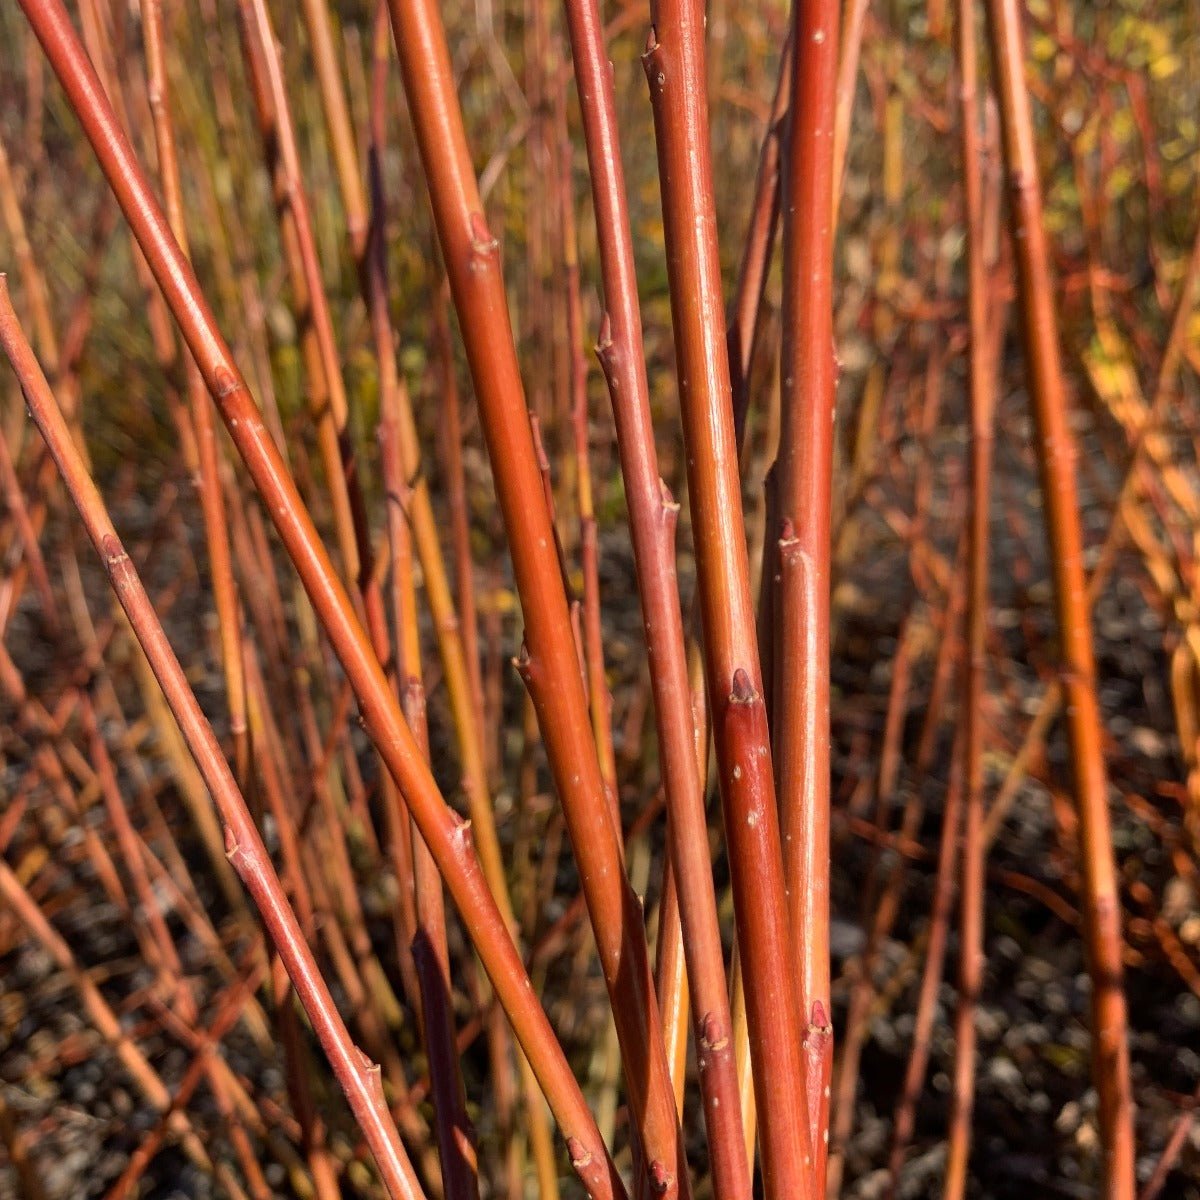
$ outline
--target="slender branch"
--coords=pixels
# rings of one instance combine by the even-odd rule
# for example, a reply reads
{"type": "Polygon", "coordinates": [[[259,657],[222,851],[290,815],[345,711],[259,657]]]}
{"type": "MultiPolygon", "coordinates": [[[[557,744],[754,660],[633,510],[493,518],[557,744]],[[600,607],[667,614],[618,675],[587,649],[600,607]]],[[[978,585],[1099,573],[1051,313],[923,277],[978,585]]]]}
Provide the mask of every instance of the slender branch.
{"type": "Polygon", "coordinates": [[[793,975],[774,784],[751,596],[732,406],[731,382],[721,288],[705,80],[704,9],[692,0],[669,0],[654,7],[654,26],[644,59],[654,113],[672,313],[697,563],[706,678],[718,760],[746,996],[766,1196],[811,1197],[813,1159],[801,1060],[801,1014],[793,975]]]}
{"type": "Polygon", "coordinates": [[[431,0],[390,3],[395,39],[441,246],[467,352],[498,495],[505,520],[525,625],[525,646],[518,665],[532,697],[573,846],[618,1031],[633,1115],[649,1175],[663,1180],[663,1195],[674,1195],[685,1186],[678,1156],[677,1122],[672,1099],[639,904],[625,873],[619,831],[604,791],[557,554],[557,544],[539,472],[512,335],[497,242],[488,229],[467,145],[440,14],[431,0]]]}
{"type": "MultiPolygon", "coordinates": [[[[200,495],[215,607],[217,612],[234,755],[235,775],[244,793],[251,788],[251,750],[247,728],[244,665],[242,660],[238,600],[234,578],[224,497],[219,479],[221,452],[202,377],[191,355],[185,355],[186,386],[198,453],[200,495]]],[[[173,128],[164,42],[162,0],[148,0],[143,11],[143,34],[149,81],[149,95],[164,202],[172,231],[185,256],[189,250],[183,210],[181,182],[173,128]]]]}
{"type": "Polygon", "coordinates": [[[1017,0],[987,0],[988,27],[1000,109],[1005,161],[1010,187],[1009,217],[1015,250],[1029,390],[1035,424],[1060,642],[1079,827],[1079,852],[1084,881],[1084,933],[1092,982],[1092,1066],[1099,1099],[1100,1135],[1104,1153],[1102,1188],[1106,1200],[1129,1200],[1134,1194],[1135,1153],[1126,1010],[1121,952],[1121,920],[1109,814],[1100,713],[1096,691],[1095,666],[1084,578],[1074,448],[1062,371],[1032,117],[1024,71],[1026,53],[1017,0]]]}
{"type": "MultiPolygon", "coordinates": [[[[731,1023],[700,773],[698,767],[674,549],[677,507],[659,475],[649,397],[631,228],[618,140],[614,87],[596,0],[567,0],[566,9],[591,177],[605,306],[597,350],[613,406],[648,653],[654,665],[651,677],[662,777],[669,812],[667,835],[691,999],[691,1009],[715,1193],[720,1198],[748,1197],[750,1174],[744,1147],[731,1036],[731,1023]]],[[[682,18],[670,3],[658,6],[655,21],[674,30],[682,18]]],[[[656,51],[652,46],[646,60],[651,71],[656,51]]]]}
{"type": "Polygon", "coordinates": [[[814,1166],[814,1195],[824,1195],[832,1052],[829,949],[829,681],[833,438],[837,367],[834,347],[832,294],[835,89],[838,63],[838,5],[835,0],[795,0],[792,36],[795,53],[783,179],[783,327],[780,449],[776,462],[779,544],[770,579],[777,577],[775,645],[773,654],[776,769],[794,954],[799,974],[799,999],[806,1022],[804,1069],[814,1166]]]}
{"type": "Polygon", "coordinates": [[[0,341],[22,385],[30,412],[43,436],[91,538],[224,823],[227,855],[251,896],[286,967],[300,999],[372,1151],[392,1198],[418,1200],[424,1195],[396,1131],[383,1094],[379,1069],[353,1044],[282,887],[245,802],[212,731],[197,702],[129,556],[124,551],[101,498],[69,435],[68,427],[11,308],[6,278],[0,275],[0,341]]]}
{"type": "Polygon", "coordinates": [[[192,272],[174,242],[130,147],[120,130],[59,0],[22,0],[24,10],[58,76],[126,216],[147,257],[255,483],[358,698],[364,724],[396,780],[450,888],[484,964],[574,1153],[572,1159],[583,1181],[599,1196],[621,1196],[625,1190],[599,1138],[576,1080],[539,1004],[473,851],[468,828],[448,809],[423,759],[289,473],[218,330],[192,272]]]}
{"type": "Polygon", "coordinates": [[[983,987],[985,866],[983,754],[989,547],[989,489],[991,473],[993,390],[988,358],[988,286],[984,246],[982,165],[980,157],[975,11],[972,0],[959,0],[957,52],[959,70],[961,151],[965,202],[969,343],[970,465],[966,655],[963,718],[965,817],[961,859],[959,981],[959,997],[955,1020],[955,1071],[945,1189],[946,1200],[961,1200],[966,1188],[974,1098],[977,1005],[983,987]]]}

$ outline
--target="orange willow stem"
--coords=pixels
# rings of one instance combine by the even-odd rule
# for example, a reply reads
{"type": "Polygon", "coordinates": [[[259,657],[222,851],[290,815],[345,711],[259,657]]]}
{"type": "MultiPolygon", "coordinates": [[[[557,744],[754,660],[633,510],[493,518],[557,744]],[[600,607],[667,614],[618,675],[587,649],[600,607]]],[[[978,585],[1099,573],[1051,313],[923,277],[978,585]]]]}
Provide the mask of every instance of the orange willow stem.
{"type": "MultiPolygon", "coordinates": [[[[400,477],[406,481],[405,519],[409,520],[423,569],[426,594],[434,622],[459,744],[463,775],[476,845],[489,884],[515,935],[486,775],[481,724],[473,705],[468,660],[450,592],[426,480],[421,472],[419,446],[408,392],[395,363],[395,347],[383,274],[378,270],[384,247],[371,254],[370,243],[358,235],[361,184],[357,176],[357,149],[345,116],[346,103],[335,67],[329,63],[317,69],[331,142],[340,147],[335,153],[351,245],[371,323],[380,368],[381,392],[393,405],[385,432],[398,440],[400,477]],[[353,178],[345,174],[348,164],[355,164],[353,178]]],[[[385,94],[379,91],[385,79],[388,57],[387,16],[384,8],[382,35],[373,37],[372,114],[373,142],[381,140],[385,94]]],[[[322,0],[307,4],[315,55],[322,54],[316,44],[331,36],[322,0]]],[[[376,202],[382,204],[381,179],[377,148],[369,161],[376,202]]],[[[380,620],[372,638],[385,662],[386,628],[380,620]]],[[[352,496],[356,509],[361,506],[361,489],[354,487],[352,496]]],[[[401,493],[388,487],[389,494],[399,498],[401,493]]]]}
{"type": "MultiPolygon", "coordinates": [[[[479,1200],[478,1167],[455,1043],[453,1005],[442,882],[430,853],[415,826],[409,821],[416,890],[417,928],[412,951],[420,983],[424,1038],[433,1088],[437,1136],[446,1200],[479,1200]]],[[[392,561],[392,599],[397,638],[396,676],[407,721],[428,761],[429,748],[411,543],[401,507],[404,488],[399,469],[399,450],[393,431],[384,432],[384,422],[394,421],[394,400],[381,397],[381,454],[385,484],[389,493],[389,533],[392,561]]]]}
{"type": "Polygon", "coordinates": [[[949,1200],[960,1200],[966,1189],[975,1088],[976,1011],[983,984],[984,952],[985,843],[983,836],[983,756],[988,588],[989,492],[991,473],[993,390],[988,364],[988,285],[984,243],[982,166],[980,156],[975,11],[972,0],[959,0],[957,42],[961,110],[960,117],[965,206],[969,333],[970,465],[966,655],[963,722],[965,821],[961,856],[959,994],[955,1020],[955,1070],[944,1195],[949,1200]]]}
{"type": "Polygon", "coordinates": [[[59,634],[57,606],[38,538],[38,531],[30,514],[11,451],[4,433],[0,429],[0,484],[11,519],[15,535],[20,541],[22,558],[25,563],[42,607],[41,617],[45,620],[47,633],[56,638],[59,634]]]}
{"type": "MultiPolygon", "coordinates": [[[[1198,226],[1178,294],[1167,341],[1159,367],[1151,405],[1137,436],[1112,513],[1109,528],[1087,586],[1088,604],[1094,605],[1117,562],[1117,554],[1128,535],[1125,514],[1135,495],[1150,446],[1176,396],[1176,377],[1182,358],[1190,321],[1200,288],[1200,230],[1198,226]]],[[[1018,795],[1032,757],[1059,711],[1062,701],[1062,686],[1054,681],[1043,692],[1038,710],[987,814],[983,831],[985,846],[990,849],[1018,795]]]]}
{"type": "Polygon", "coordinates": [[[33,255],[4,140],[0,139],[0,211],[10,239],[10,250],[20,275],[23,296],[28,306],[36,344],[45,361],[51,378],[55,380],[59,373],[60,361],[58,338],[50,313],[50,304],[46,282],[33,255]]]}
{"type": "Polygon", "coordinates": [[[761,146],[750,219],[735,289],[728,308],[728,339],[735,428],[739,450],[743,445],[750,400],[751,371],[763,299],[779,222],[779,180],[788,106],[790,102],[793,49],[790,35],[781,54],[778,77],[767,128],[761,146]]]}
{"type": "Polygon", "coordinates": [[[224,822],[227,853],[257,908],[372,1151],[391,1197],[418,1200],[424,1195],[402,1145],[384,1099],[379,1068],[354,1045],[326,985],[227,762],[183,672],[129,556],[125,553],[100,496],[70,437],[67,425],[11,308],[6,279],[0,275],[0,341],[19,379],[30,411],[76,505],[118,597],[224,822]]]}
{"type": "MultiPolygon", "coordinates": [[[[445,480],[451,528],[451,543],[454,567],[454,594],[462,656],[465,661],[472,715],[482,741],[485,724],[484,686],[478,638],[478,623],[475,596],[475,570],[471,550],[469,517],[463,449],[461,398],[456,379],[447,309],[449,288],[442,280],[434,304],[434,335],[444,401],[444,420],[440,430],[445,468],[445,480]]],[[[484,782],[493,770],[497,739],[494,734],[481,748],[484,782]]],[[[390,51],[390,26],[385,26],[386,48],[390,51]]],[[[386,22],[386,0],[380,0],[386,22]]],[[[449,619],[438,623],[449,626],[449,619]]],[[[428,496],[427,487],[421,494],[428,496]]],[[[427,576],[430,568],[423,567],[427,576]]]]}
{"type": "Polygon", "coordinates": [[[509,541],[525,624],[525,648],[518,665],[532,697],[572,842],[620,1040],[633,1117],[649,1175],[669,1197],[689,1192],[679,1152],[677,1123],[640,908],[625,873],[619,829],[605,796],[548,509],[544,496],[513,339],[497,242],[488,230],[469,153],[441,18],[432,0],[390,0],[394,34],[447,272],[460,322],[509,541]]]}
{"type": "MultiPolygon", "coordinates": [[[[405,510],[411,494],[404,475],[399,438],[399,380],[386,298],[386,259],[381,161],[384,138],[385,73],[381,70],[373,74],[370,114],[371,176],[374,215],[360,272],[368,302],[380,372],[380,413],[378,431],[382,479],[387,499],[387,525],[391,555],[391,597],[396,636],[395,676],[408,724],[428,762],[429,748],[411,537],[405,510]]],[[[435,1125],[446,1200],[479,1200],[478,1167],[473,1133],[467,1116],[464,1087],[455,1044],[453,1001],[442,882],[427,846],[412,821],[404,821],[398,808],[389,810],[390,837],[410,836],[416,895],[416,927],[412,948],[420,985],[423,1032],[434,1096],[435,1125]]],[[[385,12],[381,32],[387,34],[385,12]]]]}
{"type": "Polygon", "coordinates": [[[830,573],[833,438],[837,372],[832,321],[833,189],[833,133],[838,55],[838,5],[835,0],[795,0],[793,30],[795,57],[783,180],[783,328],[780,450],[777,462],[777,510],[780,518],[773,667],[776,766],[792,934],[802,1011],[809,1022],[805,1037],[804,1074],[814,1158],[814,1194],[824,1195],[833,1039],[830,1021],[829,906],[829,832],[830,736],[829,731],[830,573]]]}
{"type": "Polygon", "coordinates": [[[659,907],[656,946],[655,977],[663,1023],[664,1042],[671,1070],[677,1108],[682,1112],[687,1068],[689,994],[677,889],[669,855],[663,867],[662,897],[659,907]]]}
{"type": "Polygon", "coordinates": [[[191,268],[180,254],[140,167],[110,108],[60,0],[22,0],[23,9],[61,82],[115,194],[157,278],[278,531],[358,699],[363,722],[405,798],[461,912],[474,943],[572,1149],[572,1159],[581,1178],[596,1197],[623,1197],[625,1189],[602,1143],[581,1092],[543,1010],[533,996],[528,977],[474,854],[468,827],[448,808],[421,754],[309,515],[204,299],[191,268]]]}
{"type": "MultiPolygon", "coordinates": [[[[663,784],[668,806],[667,837],[681,929],[715,1195],[721,1200],[749,1197],[750,1173],[745,1153],[731,1034],[731,1019],[709,849],[702,783],[698,765],[674,547],[678,509],[659,475],[650,405],[630,221],[618,141],[614,88],[597,0],[567,0],[566,9],[592,184],[605,308],[597,349],[613,407],[648,652],[663,784]]],[[[669,2],[660,6],[656,19],[673,28],[681,19],[669,2]]]]}
{"type": "MultiPolygon", "coordinates": [[[[385,200],[382,175],[390,38],[386,2],[377,5],[372,48],[372,76],[369,109],[369,182],[372,210],[367,247],[360,265],[360,279],[374,334],[381,381],[381,455],[391,475],[385,482],[389,505],[389,523],[409,523],[422,568],[425,592],[434,623],[461,756],[464,785],[482,869],[512,937],[519,944],[519,928],[513,910],[495,820],[488,777],[465,492],[457,434],[453,434],[451,484],[459,602],[458,614],[449,584],[427,481],[421,470],[419,444],[409,394],[398,371],[386,289],[385,200]]],[[[545,1200],[557,1196],[552,1140],[528,1058],[518,1049],[518,1064],[529,1117],[529,1134],[545,1200]]],[[[458,424],[458,403],[444,302],[440,294],[434,310],[439,350],[445,372],[447,426],[458,424]]],[[[508,1063],[509,1042],[503,1022],[492,1021],[487,1026],[495,1060],[508,1063]]],[[[349,180],[341,180],[349,220],[357,202],[349,180]]],[[[342,106],[336,99],[326,100],[327,111],[334,113],[342,106]]],[[[322,85],[338,88],[336,76],[322,85]]],[[[339,136],[354,142],[348,130],[339,136]]],[[[351,221],[352,247],[356,245],[351,221]]]]}
{"type": "Polygon", "coordinates": [[[1063,668],[1063,679],[1079,826],[1079,852],[1083,883],[1083,925],[1091,978],[1092,1069],[1099,1100],[1099,1127],[1103,1149],[1102,1194],[1109,1200],[1130,1200],[1134,1193],[1135,1154],[1126,1006],[1124,995],[1120,906],[1113,851],[1093,648],[1084,576],[1074,451],[1062,370],[1032,118],[1024,70],[1024,41],[1018,0],[987,0],[988,25],[1000,107],[1005,162],[1010,184],[1009,216],[1015,249],[1028,382],[1035,424],[1063,668]]]}
{"type": "MultiPolygon", "coordinates": [[[[106,196],[97,207],[83,271],[83,283],[68,319],[59,368],[52,376],[63,410],[72,426],[79,446],[87,462],[87,450],[79,424],[79,368],[93,316],[92,299],[100,272],[104,249],[111,234],[116,211],[106,196]]],[[[15,568],[0,581],[0,639],[4,636],[30,576],[28,558],[23,555],[15,568]]],[[[55,474],[53,464],[43,451],[33,472],[35,501],[30,512],[30,525],[35,536],[40,536],[48,514],[46,496],[55,474]]],[[[45,290],[45,280],[32,259],[27,266],[30,273],[23,281],[26,291],[31,285],[45,290]]],[[[7,210],[4,170],[0,166],[0,204],[7,210]]],[[[57,334],[51,333],[54,352],[58,353],[57,334]]],[[[16,233],[10,230],[10,237],[17,243],[16,233]]]]}
{"type": "Polygon", "coordinates": [[[742,956],[766,1197],[812,1197],[813,1159],[801,1060],[801,1015],[793,971],[771,757],[750,588],[722,297],[705,83],[704,8],[693,0],[664,0],[652,12],[655,25],[643,61],[649,81],[657,141],[668,270],[705,650],[705,670],[720,774],[740,952],[742,956]]]}
{"type": "Polygon", "coordinates": [[[865,22],[870,0],[848,0],[843,24],[836,89],[836,108],[833,135],[833,199],[835,219],[840,207],[844,182],[845,164],[854,107],[865,22]]]}
{"type": "Polygon", "coordinates": [[[389,35],[385,8],[373,49],[373,91],[371,103],[372,149],[370,159],[372,202],[376,209],[370,236],[380,242],[363,261],[361,284],[371,323],[381,373],[381,391],[391,405],[388,431],[398,442],[400,476],[404,482],[404,517],[408,521],[422,569],[425,594],[433,620],[460,753],[463,780],[476,846],[487,881],[515,939],[517,932],[497,833],[487,773],[482,718],[478,709],[468,645],[473,645],[473,610],[459,619],[449,584],[427,480],[422,471],[418,438],[409,393],[397,366],[384,274],[385,258],[381,154],[384,128],[389,35]]]}
{"type": "Polygon", "coordinates": [[[347,229],[356,266],[361,273],[368,249],[369,215],[367,196],[363,186],[356,142],[336,52],[334,34],[326,0],[303,0],[302,5],[309,46],[319,85],[318,89],[336,169],[347,229]]]}
{"type": "Polygon", "coordinates": [[[271,173],[282,240],[293,294],[293,304],[302,328],[302,345],[318,442],[333,510],[335,530],[346,581],[363,598],[367,627],[381,663],[391,657],[379,590],[371,568],[371,551],[358,476],[348,428],[348,406],[333,326],[318,259],[308,200],[302,177],[292,118],[268,10],[257,0],[238,0],[239,32],[267,164],[271,173]]]}
{"type": "MultiPolygon", "coordinates": [[[[189,407],[195,432],[199,466],[199,489],[220,639],[236,775],[243,792],[249,791],[251,779],[251,749],[248,731],[245,674],[242,656],[238,602],[220,473],[221,451],[202,377],[191,355],[183,356],[189,407]]],[[[164,203],[174,236],[185,256],[189,254],[178,161],[172,122],[169,82],[165,63],[162,0],[148,0],[143,9],[143,34],[149,86],[149,104],[152,115],[164,203]]]]}
{"type": "MultiPolygon", "coordinates": [[[[589,415],[586,362],[583,351],[583,323],[572,167],[572,151],[565,109],[566,87],[556,89],[555,114],[559,146],[557,155],[560,225],[567,309],[568,385],[574,441],[576,486],[579,514],[579,551],[583,580],[582,617],[583,646],[591,719],[603,779],[619,823],[619,806],[612,732],[612,699],[605,674],[600,592],[598,526],[595,514],[589,440],[589,415]]],[[[625,383],[637,387],[637,359],[627,356],[618,360],[602,335],[597,351],[606,370],[620,366],[625,383]]],[[[612,278],[613,247],[620,238],[608,229],[608,237],[602,240],[602,271],[606,263],[605,286],[609,288],[612,278]]],[[[641,400],[646,394],[645,371],[640,372],[642,391],[636,398],[641,400]]],[[[593,173],[594,188],[601,187],[599,173],[593,173]]],[[[610,397],[619,395],[610,383],[610,397]]],[[[632,393],[627,403],[633,404],[635,397],[632,393]]],[[[650,477],[657,484],[657,471],[650,477]]],[[[651,459],[653,455],[653,440],[651,431],[651,459]]],[[[630,501],[631,521],[634,503],[630,501]]]]}

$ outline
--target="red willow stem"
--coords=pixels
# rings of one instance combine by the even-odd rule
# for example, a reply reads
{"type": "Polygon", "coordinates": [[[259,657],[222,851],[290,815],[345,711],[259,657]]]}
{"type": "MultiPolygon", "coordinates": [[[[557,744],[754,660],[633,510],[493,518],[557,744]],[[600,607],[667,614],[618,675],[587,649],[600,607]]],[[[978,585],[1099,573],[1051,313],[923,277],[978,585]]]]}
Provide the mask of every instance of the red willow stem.
{"type": "MultiPolygon", "coordinates": [[[[759,338],[758,331],[771,258],[779,225],[779,178],[785,122],[791,91],[792,42],[789,34],[783,50],[768,126],[761,146],[749,224],[735,288],[727,308],[727,344],[730,369],[735,442],[739,459],[743,451],[751,394],[752,365],[759,338]]],[[[748,1051],[745,999],[737,953],[729,973],[735,1059],[747,1159],[752,1161],[756,1139],[756,1113],[748,1051]]],[[[673,942],[679,939],[678,908],[664,904],[663,912],[667,921],[666,937],[659,968],[659,996],[666,1030],[671,1028],[673,1010],[687,998],[663,991],[669,980],[686,988],[686,978],[673,959],[673,942]]],[[[701,659],[696,642],[690,639],[688,648],[694,720],[698,742],[698,768],[702,781],[707,779],[709,720],[701,659]]],[[[769,602],[769,589],[763,594],[769,602]]]]}
{"type": "Polygon", "coordinates": [[[619,1035],[632,1112],[649,1175],[668,1197],[689,1191],[678,1147],[678,1131],[639,902],[625,874],[619,828],[605,796],[549,512],[546,504],[515,351],[497,242],[488,230],[469,153],[441,16],[431,0],[390,0],[395,40],[447,272],[460,322],[505,523],[525,622],[525,648],[518,665],[531,695],[572,842],[619,1035]]]}
{"type": "Polygon", "coordinates": [[[1105,1200],[1130,1200],[1134,1193],[1135,1152],[1126,1006],[1124,994],[1120,905],[1108,808],[1102,732],[1083,563],[1073,441],[1064,384],[1032,118],[1024,70],[1024,41],[1018,0],[987,0],[988,26],[1000,108],[1005,163],[1010,185],[1009,217],[1016,258],[1022,329],[1049,545],[1078,816],[1079,853],[1083,882],[1083,926],[1092,983],[1091,1018],[1093,1076],[1099,1099],[1099,1124],[1103,1154],[1102,1187],[1105,1200]]]}
{"type": "Polygon", "coordinates": [[[568,1142],[577,1173],[597,1198],[623,1197],[625,1192],[561,1048],[539,1003],[472,849],[469,828],[448,808],[424,761],[312,521],[204,299],[194,275],[175,244],[130,145],[121,131],[60,0],[22,0],[23,8],[56,73],[164,293],[289,554],[358,699],[364,724],[400,788],[463,916],[466,926],[568,1142]]]}
{"type": "Polygon", "coordinates": [[[830,777],[829,687],[833,433],[837,373],[833,329],[833,141],[838,61],[838,5],[836,0],[794,0],[793,39],[795,55],[783,177],[783,327],[780,449],[776,464],[779,525],[778,566],[767,578],[778,577],[773,668],[776,768],[792,935],[802,1011],[809,1023],[805,1039],[804,1071],[814,1162],[814,1193],[824,1195],[833,1039],[830,1021],[829,908],[829,799],[830,777]]]}
{"type": "MultiPolygon", "coordinates": [[[[732,1028],[708,838],[702,779],[698,769],[682,615],[675,568],[675,536],[678,508],[659,474],[649,396],[631,229],[618,138],[613,80],[597,0],[567,0],[566,12],[589,164],[605,305],[597,349],[612,403],[648,652],[663,785],[668,805],[667,837],[686,962],[703,1105],[716,1196],[721,1200],[749,1197],[750,1171],[745,1151],[731,1034],[732,1028]]],[[[668,4],[660,6],[655,18],[674,30],[682,16],[668,4]]],[[[584,545],[594,551],[595,520],[584,531],[584,545]]],[[[581,481],[586,478],[586,440],[581,454],[581,481]]],[[[576,410],[585,402],[577,391],[576,410]]]]}
{"type": "Polygon", "coordinates": [[[961,857],[959,991],[955,1020],[955,1069],[944,1196],[949,1200],[960,1200],[966,1189],[975,1088],[976,1012],[984,974],[984,919],[986,846],[983,836],[984,800],[983,760],[989,542],[989,492],[991,473],[993,392],[988,350],[988,284],[984,242],[982,165],[980,154],[975,8],[972,0],[958,0],[957,54],[959,70],[961,150],[965,206],[969,341],[970,471],[968,526],[968,567],[963,722],[965,817],[961,857]]]}
{"type": "Polygon", "coordinates": [[[774,784],[746,548],[721,285],[705,81],[704,8],[693,0],[667,0],[653,10],[654,29],[643,61],[649,81],[657,143],[668,272],[700,596],[706,676],[723,799],[739,947],[742,957],[766,1196],[770,1199],[813,1196],[813,1158],[801,1059],[801,1011],[795,988],[774,784]]]}
{"type": "Polygon", "coordinates": [[[255,904],[370,1147],[391,1197],[419,1200],[424,1196],[387,1108],[378,1067],[354,1045],[334,1003],[220,747],[197,702],[129,556],[125,553],[100,496],[72,441],[67,425],[11,308],[6,278],[0,275],[0,341],[22,385],[27,404],[81,516],[118,597],[224,822],[227,854],[255,904]]]}

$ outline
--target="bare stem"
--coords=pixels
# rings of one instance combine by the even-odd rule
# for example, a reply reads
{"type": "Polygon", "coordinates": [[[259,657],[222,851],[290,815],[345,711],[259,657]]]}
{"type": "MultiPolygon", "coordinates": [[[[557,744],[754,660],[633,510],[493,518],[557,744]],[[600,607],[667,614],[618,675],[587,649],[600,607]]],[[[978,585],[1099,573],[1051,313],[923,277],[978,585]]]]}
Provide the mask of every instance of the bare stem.
{"type": "Polygon", "coordinates": [[[1084,933],[1092,982],[1093,1075],[1099,1097],[1100,1135],[1104,1152],[1103,1193],[1107,1200],[1129,1200],[1134,1194],[1135,1154],[1126,1011],[1121,950],[1121,922],[1108,803],[1101,720],[1096,691],[1095,666],[1084,576],[1074,450],[1063,378],[1032,119],[1025,75],[1025,48],[1017,0],[987,0],[988,25],[1000,107],[1005,161],[1010,187],[1009,216],[1015,248],[1024,344],[1047,524],[1079,824],[1079,852],[1084,881],[1084,933]]]}

